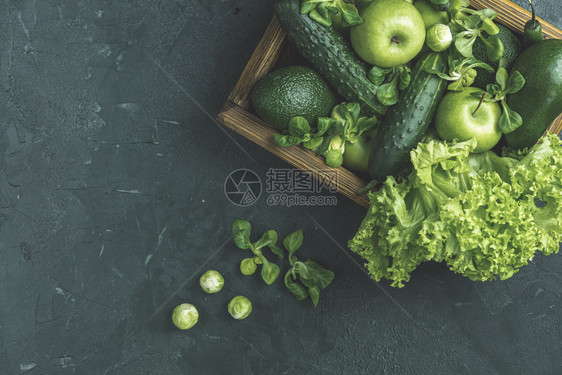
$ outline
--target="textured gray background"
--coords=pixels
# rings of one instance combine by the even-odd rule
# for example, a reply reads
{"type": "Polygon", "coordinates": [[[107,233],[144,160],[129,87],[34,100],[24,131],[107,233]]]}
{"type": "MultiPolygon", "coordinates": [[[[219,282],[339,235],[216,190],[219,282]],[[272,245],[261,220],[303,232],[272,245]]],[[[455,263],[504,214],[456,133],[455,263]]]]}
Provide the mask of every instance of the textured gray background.
{"type": "MultiPolygon", "coordinates": [[[[287,168],[286,164],[238,135],[230,134],[251,155],[247,157],[188,97],[188,92],[214,117],[227,97],[271,18],[272,2],[260,0],[89,0],[1,0],[0,9],[0,374],[7,374],[487,374],[562,374],[561,298],[562,284],[562,255],[537,256],[534,262],[506,282],[474,283],[431,263],[418,269],[405,289],[378,288],[321,229],[326,229],[340,245],[353,236],[365,211],[340,195],[336,207],[293,208],[269,207],[263,198],[248,209],[235,207],[226,200],[222,183],[232,170],[250,167],[264,179],[268,167],[287,168]],[[273,227],[283,236],[301,227],[306,232],[302,253],[331,267],[337,279],[321,296],[319,308],[294,300],[280,281],[267,288],[258,277],[241,277],[237,264],[246,254],[228,242],[232,219],[250,216],[257,233],[273,227]],[[173,328],[169,320],[174,305],[186,301],[196,304],[201,314],[197,327],[184,333],[173,328]],[[204,295],[197,284],[201,269],[220,269],[228,283],[218,295],[204,295]],[[246,294],[254,303],[254,313],[244,321],[233,321],[226,313],[226,303],[236,294],[246,294]]],[[[536,1],[539,15],[562,28],[560,0],[536,1]]]]}

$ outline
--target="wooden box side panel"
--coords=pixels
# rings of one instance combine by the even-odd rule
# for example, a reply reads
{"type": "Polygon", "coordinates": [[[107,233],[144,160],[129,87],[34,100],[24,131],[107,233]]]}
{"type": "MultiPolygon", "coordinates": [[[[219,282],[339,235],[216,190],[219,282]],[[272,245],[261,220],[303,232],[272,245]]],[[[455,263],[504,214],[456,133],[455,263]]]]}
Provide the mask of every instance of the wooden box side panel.
{"type": "Polygon", "coordinates": [[[228,98],[229,101],[245,109],[249,109],[249,97],[252,88],[257,81],[272,70],[276,63],[285,45],[286,34],[274,16],[258,45],[252,55],[235,87],[228,98]]]}

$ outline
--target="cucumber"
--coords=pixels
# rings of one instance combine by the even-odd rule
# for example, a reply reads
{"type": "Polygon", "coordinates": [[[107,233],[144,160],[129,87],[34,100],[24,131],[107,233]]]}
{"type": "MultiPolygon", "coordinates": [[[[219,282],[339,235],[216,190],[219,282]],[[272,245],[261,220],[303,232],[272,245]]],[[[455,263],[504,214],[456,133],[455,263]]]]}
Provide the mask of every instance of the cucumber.
{"type": "Polygon", "coordinates": [[[436,70],[445,73],[446,65],[445,57],[438,53],[429,53],[424,55],[418,60],[411,73],[411,83],[400,96],[399,100],[379,122],[379,130],[373,142],[368,165],[369,174],[373,181],[370,186],[383,182],[387,176],[395,174],[408,165],[410,152],[423,138],[432,120],[439,102],[446,91],[447,82],[436,75],[427,72],[426,70],[436,70]]]}
{"type": "Polygon", "coordinates": [[[366,114],[385,114],[387,109],[375,98],[378,87],[369,81],[367,65],[358,57],[345,40],[342,35],[332,28],[324,26],[314,21],[306,14],[300,14],[300,0],[276,0],[274,5],[275,15],[291,41],[299,51],[328,82],[348,101],[359,103],[366,114]]]}

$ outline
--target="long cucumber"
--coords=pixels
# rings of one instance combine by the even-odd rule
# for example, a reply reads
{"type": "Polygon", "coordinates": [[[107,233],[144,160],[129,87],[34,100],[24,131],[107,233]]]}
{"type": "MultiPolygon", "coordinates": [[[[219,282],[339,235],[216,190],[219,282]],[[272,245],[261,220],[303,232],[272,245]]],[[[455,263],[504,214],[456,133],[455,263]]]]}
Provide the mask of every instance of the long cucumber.
{"type": "Polygon", "coordinates": [[[428,53],[420,58],[412,70],[410,84],[401,95],[397,104],[391,107],[386,116],[380,120],[378,133],[374,139],[368,165],[369,174],[373,181],[370,187],[384,181],[387,176],[395,174],[408,165],[410,152],[423,138],[433,118],[438,104],[446,90],[447,82],[436,75],[428,72],[430,70],[445,71],[447,65],[444,57],[438,53],[428,53]]]}
{"type": "Polygon", "coordinates": [[[377,87],[368,78],[368,69],[366,64],[358,57],[345,40],[342,35],[330,27],[326,27],[313,20],[306,14],[300,14],[300,0],[276,0],[274,5],[275,15],[290,39],[298,50],[331,85],[347,100],[361,104],[363,112],[370,114],[384,114],[388,110],[376,98],[377,87]]]}

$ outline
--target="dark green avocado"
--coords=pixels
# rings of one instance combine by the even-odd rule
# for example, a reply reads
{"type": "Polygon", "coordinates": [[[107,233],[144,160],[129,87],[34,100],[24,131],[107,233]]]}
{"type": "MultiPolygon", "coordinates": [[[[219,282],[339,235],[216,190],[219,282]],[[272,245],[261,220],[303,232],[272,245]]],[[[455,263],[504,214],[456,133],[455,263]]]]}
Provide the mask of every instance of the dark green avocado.
{"type": "Polygon", "coordinates": [[[517,58],[510,71],[519,71],[526,80],[524,87],[518,92],[507,97],[507,103],[510,108],[521,115],[523,122],[522,126],[514,131],[505,135],[506,142],[509,147],[516,149],[533,146],[548,127],[562,111],[562,40],[551,39],[538,42],[530,46],[517,58]]]}
{"type": "MultiPolygon", "coordinates": [[[[502,42],[504,49],[504,53],[503,57],[506,61],[506,65],[505,67],[508,71],[517,57],[522,52],[522,45],[518,37],[506,27],[500,24],[496,24],[500,30],[497,36],[502,42]]],[[[488,64],[496,71],[499,66],[498,62],[493,63],[487,58],[486,49],[483,42],[478,37],[473,46],[473,54],[475,58],[488,64]]],[[[495,73],[487,71],[481,68],[477,68],[477,76],[473,85],[474,86],[485,90],[487,85],[495,83],[495,73]]]]}
{"type": "Polygon", "coordinates": [[[251,100],[254,108],[260,118],[279,129],[286,129],[292,117],[301,116],[307,119],[311,125],[316,123],[316,118],[329,115],[336,102],[336,98],[329,86],[319,74],[311,68],[303,66],[289,66],[275,71],[265,76],[254,85],[251,94],[251,100]]]}

